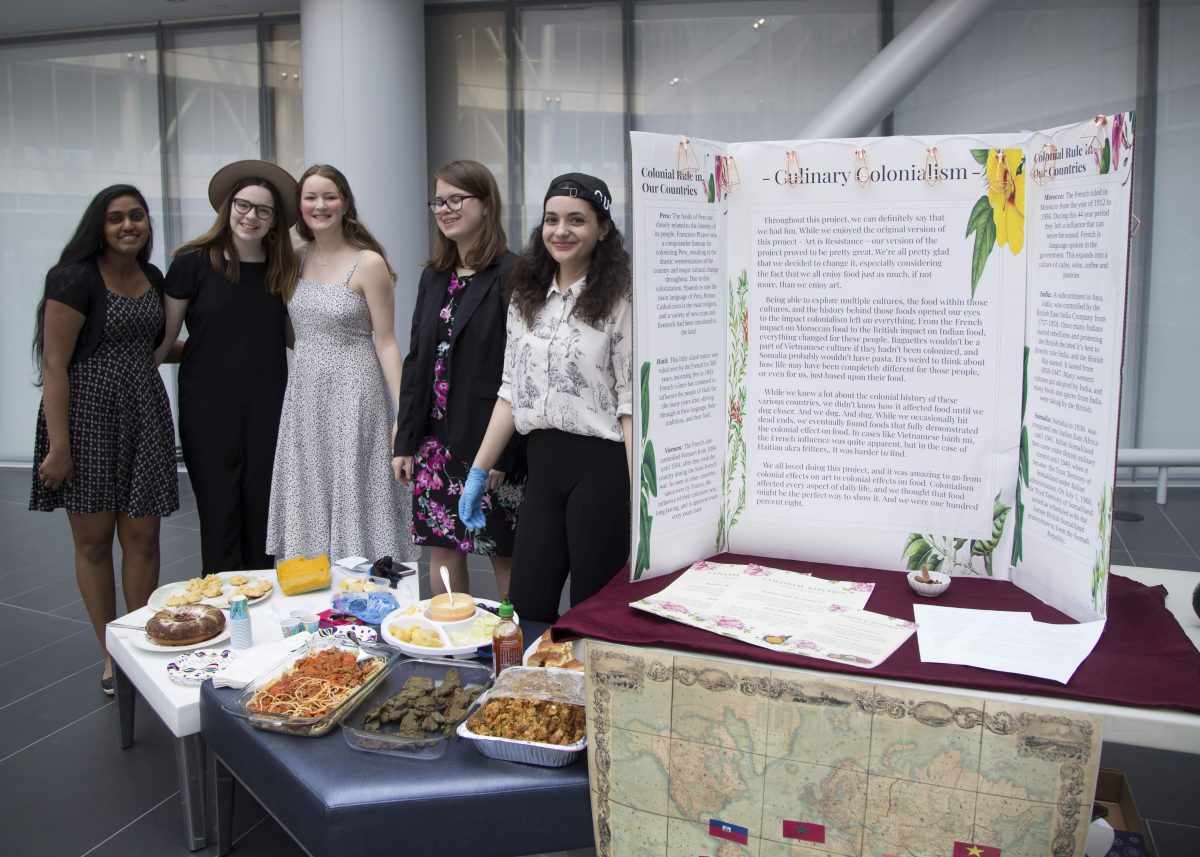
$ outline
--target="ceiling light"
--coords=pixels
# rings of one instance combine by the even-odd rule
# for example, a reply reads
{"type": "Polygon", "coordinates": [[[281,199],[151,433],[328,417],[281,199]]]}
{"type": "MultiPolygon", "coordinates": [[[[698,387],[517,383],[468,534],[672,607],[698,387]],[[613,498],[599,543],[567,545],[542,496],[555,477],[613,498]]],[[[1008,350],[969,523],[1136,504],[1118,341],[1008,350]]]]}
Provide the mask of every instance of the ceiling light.
{"type": "Polygon", "coordinates": [[[767,23],[767,19],[763,18],[759,18],[752,24],[752,28],[756,30],[765,27],[767,23]]]}

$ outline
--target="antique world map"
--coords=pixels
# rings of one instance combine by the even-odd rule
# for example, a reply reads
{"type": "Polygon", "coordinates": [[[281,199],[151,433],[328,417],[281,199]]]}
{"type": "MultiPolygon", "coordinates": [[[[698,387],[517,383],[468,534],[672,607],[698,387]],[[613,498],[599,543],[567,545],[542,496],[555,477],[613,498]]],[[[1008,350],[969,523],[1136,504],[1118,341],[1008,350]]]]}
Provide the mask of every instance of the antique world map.
{"type": "Polygon", "coordinates": [[[875,857],[1082,857],[1095,786],[1101,738],[1099,720],[1082,714],[977,699],[967,695],[911,692],[848,678],[588,642],[589,762],[597,851],[603,857],[732,857],[737,854],[764,857],[844,855],[875,857]]]}

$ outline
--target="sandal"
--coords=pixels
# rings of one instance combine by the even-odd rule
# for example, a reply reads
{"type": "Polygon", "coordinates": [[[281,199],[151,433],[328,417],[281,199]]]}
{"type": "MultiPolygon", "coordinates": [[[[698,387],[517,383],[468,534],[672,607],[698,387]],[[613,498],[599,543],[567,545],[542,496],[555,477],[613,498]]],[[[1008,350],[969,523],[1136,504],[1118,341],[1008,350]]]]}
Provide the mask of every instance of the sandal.
{"type": "Polygon", "coordinates": [[[115,696],[115,685],[113,676],[109,676],[100,678],[100,685],[104,694],[111,696],[115,696]]]}

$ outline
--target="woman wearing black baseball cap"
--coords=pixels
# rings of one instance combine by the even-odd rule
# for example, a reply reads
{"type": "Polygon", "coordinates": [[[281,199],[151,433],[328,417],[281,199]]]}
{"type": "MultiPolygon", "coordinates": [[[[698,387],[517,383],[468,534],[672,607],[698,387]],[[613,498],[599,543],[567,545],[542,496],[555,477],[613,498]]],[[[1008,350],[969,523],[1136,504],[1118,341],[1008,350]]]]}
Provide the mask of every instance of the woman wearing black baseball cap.
{"type": "Polygon", "coordinates": [[[527,436],[528,478],[514,545],[511,599],[521,616],[545,622],[555,621],[563,583],[570,573],[572,606],[598,592],[627,561],[629,549],[629,479],[633,387],[631,262],[610,213],[613,199],[605,182],[580,172],[554,178],[544,198],[543,217],[506,283],[511,292],[503,376],[489,426],[460,497],[459,516],[470,527],[483,525],[482,495],[489,471],[514,431],[527,436]]]}
{"type": "Polygon", "coordinates": [[[262,160],[243,160],[226,165],[213,176],[207,194],[217,217],[207,232],[177,249],[165,281],[166,339],[156,356],[163,361],[186,319],[189,336],[183,346],[179,377],[180,437],[199,517],[204,572],[266,568],[274,565],[265,548],[273,460],[287,375],[286,349],[292,337],[285,303],[295,286],[298,266],[288,231],[299,217],[297,181],[281,167],[262,160]]]}

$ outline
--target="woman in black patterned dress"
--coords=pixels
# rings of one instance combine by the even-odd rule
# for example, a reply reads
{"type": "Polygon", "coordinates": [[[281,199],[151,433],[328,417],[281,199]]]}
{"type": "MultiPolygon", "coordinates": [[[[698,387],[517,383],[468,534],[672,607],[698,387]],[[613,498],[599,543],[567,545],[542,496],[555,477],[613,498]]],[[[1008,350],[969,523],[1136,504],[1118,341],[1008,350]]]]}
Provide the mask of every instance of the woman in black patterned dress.
{"type": "MultiPolygon", "coordinates": [[[[458,519],[458,497],[473,458],[485,432],[500,379],[504,355],[506,304],[500,282],[517,257],[508,250],[502,223],[502,205],[495,177],[483,164],[464,159],[443,166],[435,174],[429,206],[438,228],[436,252],[421,275],[408,354],[404,360],[393,465],[398,480],[412,486],[412,530],[414,543],[429,546],[431,571],[445,565],[455,591],[469,591],[467,554],[489,555],[500,594],[507,593],[517,512],[524,494],[524,477],[518,471],[518,439],[507,445],[488,475],[483,507],[487,524],[471,532],[458,519]]],[[[436,571],[428,577],[434,594],[444,589],[436,571]]]]}
{"type": "MultiPolygon", "coordinates": [[[[45,511],[65,508],[73,536],[77,585],[103,651],[106,624],[117,617],[112,551],[114,532],[122,547],[122,586],[128,611],[144,607],[159,581],[159,519],[178,509],[178,487],[174,456],[174,433],[167,396],[154,360],[154,348],[163,336],[162,273],[149,262],[153,232],[145,197],[131,185],[114,185],[100,192],[91,202],[56,265],[47,273],[43,298],[38,306],[33,351],[44,390],[37,421],[30,509],[45,511]]],[[[111,662],[105,653],[101,684],[106,694],[113,694],[111,662]]]]}

